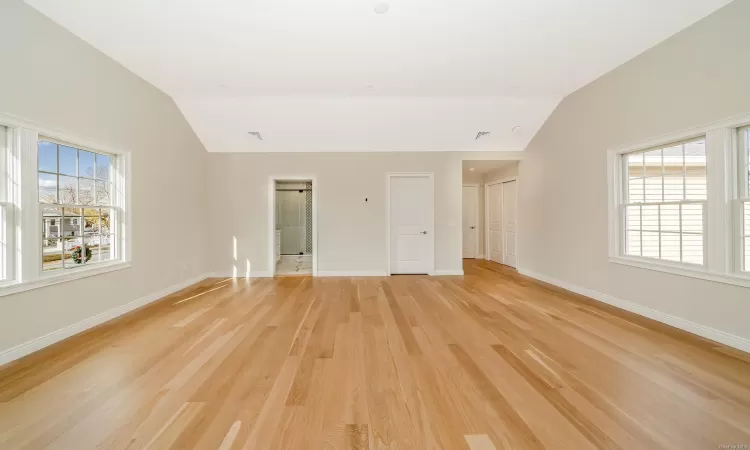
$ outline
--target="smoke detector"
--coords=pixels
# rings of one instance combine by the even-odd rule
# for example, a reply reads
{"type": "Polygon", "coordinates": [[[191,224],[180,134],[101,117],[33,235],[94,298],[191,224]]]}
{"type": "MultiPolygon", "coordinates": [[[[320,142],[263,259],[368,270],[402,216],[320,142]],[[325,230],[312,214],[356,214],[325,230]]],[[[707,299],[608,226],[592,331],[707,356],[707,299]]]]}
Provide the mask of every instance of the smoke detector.
{"type": "Polygon", "coordinates": [[[248,134],[257,138],[257,139],[262,141],[263,140],[260,133],[258,132],[248,132],[248,134]]]}
{"type": "Polygon", "coordinates": [[[389,9],[389,5],[385,1],[381,1],[381,2],[376,3],[374,7],[374,12],[378,14],[382,14],[386,13],[389,9]]]}
{"type": "Polygon", "coordinates": [[[482,137],[491,133],[489,132],[478,132],[475,138],[475,140],[477,140],[482,137]]]}

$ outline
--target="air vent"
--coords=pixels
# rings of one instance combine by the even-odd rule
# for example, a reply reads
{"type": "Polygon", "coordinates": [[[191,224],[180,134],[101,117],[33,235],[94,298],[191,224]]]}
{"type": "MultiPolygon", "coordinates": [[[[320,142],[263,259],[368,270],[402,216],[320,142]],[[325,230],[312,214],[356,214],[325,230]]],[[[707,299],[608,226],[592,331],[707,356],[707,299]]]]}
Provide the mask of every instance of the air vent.
{"type": "Polygon", "coordinates": [[[248,134],[255,137],[259,140],[263,140],[260,133],[258,132],[248,132],[248,134]]]}
{"type": "Polygon", "coordinates": [[[478,132],[475,138],[475,140],[477,140],[482,137],[491,133],[489,132],[478,132]]]}

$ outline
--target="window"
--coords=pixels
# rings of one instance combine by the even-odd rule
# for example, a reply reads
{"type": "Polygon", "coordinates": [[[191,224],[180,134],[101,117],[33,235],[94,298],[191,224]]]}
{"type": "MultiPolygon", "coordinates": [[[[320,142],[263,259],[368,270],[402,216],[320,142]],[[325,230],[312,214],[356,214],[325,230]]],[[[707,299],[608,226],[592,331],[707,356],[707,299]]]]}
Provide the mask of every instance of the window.
{"type": "Polygon", "coordinates": [[[11,270],[12,266],[8,260],[13,256],[10,250],[12,239],[10,232],[13,228],[9,222],[12,215],[12,202],[9,193],[9,184],[8,169],[9,155],[8,153],[10,137],[6,127],[0,126],[0,282],[4,282],[10,279],[12,275],[11,270]]]}
{"type": "Polygon", "coordinates": [[[627,153],[621,155],[625,181],[622,210],[623,208],[625,227],[625,256],[651,258],[680,263],[704,265],[704,230],[706,226],[707,175],[705,137],[647,150],[627,153]]]}
{"type": "Polygon", "coordinates": [[[113,204],[113,168],[117,158],[112,155],[87,150],[41,138],[38,142],[38,196],[41,225],[41,267],[44,272],[79,268],[116,259],[117,255],[116,227],[114,221],[118,216],[117,208],[113,204]]]}
{"type": "Polygon", "coordinates": [[[750,272],[750,127],[746,127],[738,129],[738,151],[737,151],[739,174],[739,217],[740,241],[741,270],[745,272],[750,272]]]}
{"type": "Polygon", "coordinates": [[[750,287],[750,115],[715,123],[634,145],[608,151],[609,237],[609,262],[741,286],[750,287]]]}
{"type": "Polygon", "coordinates": [[[130,230],[127,191],[129,180],[129,153],[110,151],[99,144],[73,138],[56,131],[44,131],[41,135],[37,125],[13,117],[0,114],[0,296],[129,267],[130,230]]]}

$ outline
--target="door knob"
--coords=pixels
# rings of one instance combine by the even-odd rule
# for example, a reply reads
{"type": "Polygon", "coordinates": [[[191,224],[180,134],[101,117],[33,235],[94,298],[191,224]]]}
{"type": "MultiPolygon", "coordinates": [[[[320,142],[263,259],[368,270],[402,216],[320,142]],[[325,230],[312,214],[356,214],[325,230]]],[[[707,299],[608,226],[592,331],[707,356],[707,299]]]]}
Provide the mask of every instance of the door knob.
{"type": "Polygon", "coordinates": [[[423,231],[419,233],[426,235],[427,233],[427,231],[423,231]]]}
{"type": "Polygon", "coordinates": [[[471,228],[472,230],[476,228],[475,226],[470,226],[470,230],[471,228]]]}

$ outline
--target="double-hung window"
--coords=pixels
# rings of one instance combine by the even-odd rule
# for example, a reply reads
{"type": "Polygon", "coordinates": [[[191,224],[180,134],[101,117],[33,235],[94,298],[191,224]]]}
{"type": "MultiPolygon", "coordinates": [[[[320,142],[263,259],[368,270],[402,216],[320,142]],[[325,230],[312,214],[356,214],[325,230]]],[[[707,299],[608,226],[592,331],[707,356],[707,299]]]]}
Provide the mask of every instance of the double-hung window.
{"type": "Polygon", "coordinates": [[[739,174],[738,178],[739,182],[738,190],[739,206],[738,211],[739,247],[739,263],[740,267],[743,272],[750,272],[750,127],[745,126],[738,130],[737,166],[739,170],[739,174]]]}
{"type": "Polygon", "coordinates": [[[91,151],[41,137],[38,142],[38,187],[41,228],[41,268],[45,272],[67,269],[76,269],[117,259],[118,250],[117,229],[118,208],[113,204],[114,190],[114,168],[117,161],[116,156],[101,152],[91,151]]]}
{"type": "Polygon", "coordinates": [[[11,146],[11,135],[8,129],[4,126],[0,126],[0,283],[4,283],[13,278],[13,232],[14,228],[13,220],[14,212],[12,194],[13,190],[12,187],[10,174],[12,170],[12,166],[10,150],[11,146]]]}
{"type": "Polygon", "coordinates": [[[0,296],[129,267],[129,236],[127,196],[129,153],[111,150],[98,143],[80,139],[52,130],[44,130],[36,125],[10,116],[0,115],[0,296]]]}
{"type": "Polygon", "coordinates": [[[709,280],[750,287],[750,117],[736,118],[618,149],[608,151],[609,235],[609,262],[709,280]]]}
{"type": "Polygon", "coordinates": [[[675,143],[662,147],[628,153],[621,155],[625,181],[622,210],[625,227],[624,255],[629,256],[650,258],[696,265],[704,265],[704,231],[706,224],[706,155],[705,138],[701,137],[688,141],[675,143]]]}

